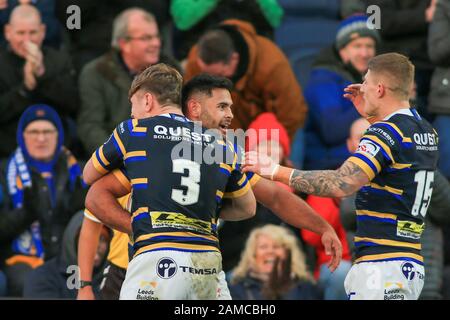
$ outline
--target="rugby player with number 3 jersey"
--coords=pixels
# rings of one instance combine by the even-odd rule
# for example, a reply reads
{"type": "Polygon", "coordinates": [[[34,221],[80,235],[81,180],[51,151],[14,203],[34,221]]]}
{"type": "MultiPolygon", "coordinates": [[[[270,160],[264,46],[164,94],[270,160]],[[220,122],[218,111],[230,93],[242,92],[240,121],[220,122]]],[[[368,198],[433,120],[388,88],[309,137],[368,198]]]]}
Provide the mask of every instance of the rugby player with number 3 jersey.
{"type": "MultiPolygon", "coordinates": [[[[220,134],[215,135],[184,117],[179,106],[182,79],[177,71],[163,64],[158,64],[148,68],[135,78],[130,90],[133,118],[118,125],[108,141],[97,150],[85,167],[83,176],[86,182],[91,184],[110,171],[124,166],[127,177],[131,183],[132,195],[131,211],[132,215],[133,258],[130,262],[120,295],[120,299],[215,299],[220,282],[221,260],[217,236],[217,218],[222,217],[237,220],[254,215],[257,206],[246,176],[237,169],[237,157],[232,145],[225,143],[220,134]],[[202,156],[206,154],[219,154],[220,150],[225,157],[213,158],[222,160],[217,162],[206,161],[202,156]],[[222,197],[232,201],[229,206],[222,205],[222,197]]],[[[112,226],[122,231],[131,233],[128,227],[130,218],[129,213],[120,207],[117,214],[123,222],[112,226]]],[[[96,208],[90,208],[88,197],[85,204],[94,213],[96,208]]]]}

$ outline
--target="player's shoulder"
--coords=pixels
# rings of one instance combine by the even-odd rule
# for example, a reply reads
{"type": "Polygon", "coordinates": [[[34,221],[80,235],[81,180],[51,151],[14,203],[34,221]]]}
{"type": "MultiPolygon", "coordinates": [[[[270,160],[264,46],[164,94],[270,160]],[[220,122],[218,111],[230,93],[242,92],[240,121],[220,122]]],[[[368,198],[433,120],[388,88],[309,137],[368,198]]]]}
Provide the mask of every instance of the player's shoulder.
{"type": "Polygon", "coordinates": [[[371,125],[366,132],[366,135],[373,135],[393,146],[396,145],[406,145],[412,143],[412,135],[416,129],[421,126],[418,123],[422,120],[415,110],[411,109],[404,109],[392,115],[386,119],[377,122],[371,125]]]}

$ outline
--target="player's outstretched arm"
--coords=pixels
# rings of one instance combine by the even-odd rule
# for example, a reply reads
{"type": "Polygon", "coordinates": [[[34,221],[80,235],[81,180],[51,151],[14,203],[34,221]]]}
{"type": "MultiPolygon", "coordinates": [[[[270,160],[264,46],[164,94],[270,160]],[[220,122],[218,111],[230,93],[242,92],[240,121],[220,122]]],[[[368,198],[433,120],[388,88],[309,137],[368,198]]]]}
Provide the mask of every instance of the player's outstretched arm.
{"type": "Polygon", "coordinates": [[[304,171],[294,169],[281,166],[277,164],[268,156],[254,152],[246,153],[245,165],[243,167],[244,172],[252,171],[259,174],[264,177],[287,184],[300,192],[325,197],[344,197],[352,194],[370,181],[368,176],[359,166],[348,160],[337,170],[326,170],[304,171]]]}
{"type": "Polygon", "coordinates": [[[322,236],[322,241],[327,255],[332,255],[332,259],[330,264],[330,268],[333,272],[341,261],[342,251],[342,245],[333,227],[322,217],[318,214],[301,198],[283,188],[281,188],[274,182],[261,177],[252,187],[257,201],[269,209],[281,219],[285,222],[297,228],[309,230],[322,236]]]}
{"type": "Polygon", "coordinates": [[[219,217],[224,220],[229,221],[238,221],[248,219],[253,217],[256,213],[256,202],[255,197],[251,188],[249,188],[247,192],[240,196],[235,198],[228,199],[224,199],[223,206],[220,213],[219,217]]]}
{"type": "Polygon", "coordinates": [[[131,235],[131,224],[130,213],[122,208],[118,201],[116,199],[121,197],[129,193],[131,189],[124,186],[113,173],[110,173],[100,179],[91,186],[86,197],[85,206],[91,212],[101,221],[108,226],[112,228],[131,235]]]}
{"type": "MultiPolygon", "coordinates": [[[[94,221],[88,218],[84,217],[83,223],[81,228],[78,245],[78,265],[80,269],[80,279],[86,281],[92,281],[92,277],[94,266],[94,261],[98,245],[102,227],[102,224],[94,221]]],[[[87,286],[78,290],[77,300],[96,300],[93,291],[92,286],[87,286]]]]}

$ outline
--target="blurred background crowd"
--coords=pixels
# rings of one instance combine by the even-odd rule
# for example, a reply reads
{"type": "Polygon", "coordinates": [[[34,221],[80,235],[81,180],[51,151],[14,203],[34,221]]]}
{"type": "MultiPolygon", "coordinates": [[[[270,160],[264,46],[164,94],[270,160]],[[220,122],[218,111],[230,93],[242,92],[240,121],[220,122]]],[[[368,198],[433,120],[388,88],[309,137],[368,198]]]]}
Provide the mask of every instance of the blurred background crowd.
{"type": "MultiPolygon", "coordinates": [[[[77,244],[82,221],[86,188],[81,178],[83,165],[94,150],[106,140],[116,125],[130,116],[128,92],[133,76],[149,65],[164,62],[177,68],[187,80],[202,72],[224,76],[233,81],[233,128],[279,129],[281,133],[277,142],[283,164],[306,170],[338,168],[357,147],[359,139],[369,125],[343,96],[343,90],[349,83],[361,83],[371,57],[383,52],[397,52],[407,55],[416,67],[415,85],[411,92],[411,103],[439,132],[440,162],[422,241],[426,273],[421,299],[450,299],[450,0],[95,0],[0,0],[0,203],[0,297],[76,299],[77,291],[67,288],[68,266],[77,264],[77,244]],[[371,4],[380,7],[380,29],[368,28],[366,10],[371,4]],[[81,29],[69,29],[67,7],[77,5],[80,9],[81,29]]],[[[318,235],[286,225],[261,204],[254,219],[221,223],[219,231],[223,262],[232,297],[236,299],[347,299],[342,284],[352,262],[353,236],[356,226],[354,198],[330,199],[298,194],[334,227],[344,246],[343,262],[333,275],[326,268],[328,261],[318,235]]],[[[102,232],[95,262],[94,279],[100,279],[109,255],[110,230],[102,232]]]]}

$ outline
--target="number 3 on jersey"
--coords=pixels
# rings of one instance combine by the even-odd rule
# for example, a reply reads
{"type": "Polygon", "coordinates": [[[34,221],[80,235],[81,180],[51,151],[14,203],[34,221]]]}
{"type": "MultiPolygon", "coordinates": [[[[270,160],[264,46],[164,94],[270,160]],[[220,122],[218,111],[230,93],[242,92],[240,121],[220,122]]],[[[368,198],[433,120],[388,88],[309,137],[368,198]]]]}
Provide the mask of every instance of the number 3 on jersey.
{"type": "Polygon", "coordinates": [[[177,160],[172,160],[173,164],[173,173],[185,174],[185,170],[188,170],[188,176],[182,176],[180,185],[187,187],[187,191],[179,189],[173,188],[172,191],[171,198],[178,203],[182,205],[190,205],[194,204],[198,202],[200,189],[199,183],[200,181],[200,164],[190,160],[182,159],[175,159],[177,160]]]}
{"type": "Polygon", "coordinates": [[[434,172],[430,171],[421,170],[416,173],[414,181],[417,182],[417,186],[416,195],[413,208],[411,212],[413,216],[417,216],[420,213],[424,218],[431,200],[432,191],[433,191],[434,172]]]}

